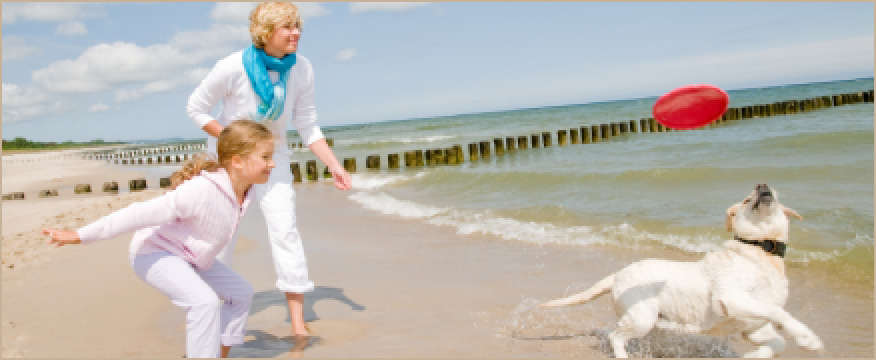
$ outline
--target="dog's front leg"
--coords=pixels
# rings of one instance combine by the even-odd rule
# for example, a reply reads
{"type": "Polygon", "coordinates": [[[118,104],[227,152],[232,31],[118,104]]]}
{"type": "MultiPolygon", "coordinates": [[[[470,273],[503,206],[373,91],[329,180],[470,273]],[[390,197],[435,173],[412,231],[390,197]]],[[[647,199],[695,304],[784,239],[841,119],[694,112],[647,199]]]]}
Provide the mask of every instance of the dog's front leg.
{"type": "Polygon", "coordinates": [[[760,328],[744,335],[746,338],[753,343],[759,346],[758,348],[745,354],[744,357],[749,358],[771,358],[783,352],[787,343],[776,330],[771,323],[767,323],[760,328]]]}
{"type": "Polygon", "coordinates": [[[808,350],[818,351],[823,349],[823,344],[819,338],[805,325],[793,317],[782,308],[778,306],[759,302],[746,295],[736,293],[731,296],[718,297],[718,301],[723,305],[728,317],[739,319],[749,318],[767,321],[779,325],[787,331],[794,339],[798,345],[808,350]]]}

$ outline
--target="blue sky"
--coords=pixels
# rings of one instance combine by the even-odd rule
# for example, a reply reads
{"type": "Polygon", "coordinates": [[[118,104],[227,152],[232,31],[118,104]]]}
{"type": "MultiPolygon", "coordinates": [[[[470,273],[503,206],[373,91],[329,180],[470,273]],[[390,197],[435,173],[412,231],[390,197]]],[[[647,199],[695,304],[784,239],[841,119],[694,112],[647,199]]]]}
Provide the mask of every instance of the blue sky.
{"type": "MultiPolygon", "coordinates": [[[[319,124],[327,126],[658,96],[678,86],[694,83],[714,84],[726,90],[869,77],[874,73],[874,4],[866,2],[612,3],[575,2],[413,3],[300,3],[304,26],[299,52],[314,64],[319,124]]],[[[2,3],[2,8],[2,137],[7,140],[19,136],[38,141],[137,140],[175,137],[200,138],[205,136],[184,113],[188,95],[217,60],[249,44],[247,17],[253,3],[2,3]]]]}

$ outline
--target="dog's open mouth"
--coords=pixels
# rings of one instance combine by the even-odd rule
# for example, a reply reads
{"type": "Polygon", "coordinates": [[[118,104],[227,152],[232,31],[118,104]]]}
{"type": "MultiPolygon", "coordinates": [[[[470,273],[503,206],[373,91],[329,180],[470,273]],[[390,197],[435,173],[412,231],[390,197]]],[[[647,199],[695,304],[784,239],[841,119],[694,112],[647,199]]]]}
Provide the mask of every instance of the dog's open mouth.
{"type": "Polygon", "coordinates": [[[765,205],[769,205],[774,199],[773,193],[769,186],[765,184],[758,184],[755,189],[757,196],[752,208],[756,210],[761,204],[765,205]]]}

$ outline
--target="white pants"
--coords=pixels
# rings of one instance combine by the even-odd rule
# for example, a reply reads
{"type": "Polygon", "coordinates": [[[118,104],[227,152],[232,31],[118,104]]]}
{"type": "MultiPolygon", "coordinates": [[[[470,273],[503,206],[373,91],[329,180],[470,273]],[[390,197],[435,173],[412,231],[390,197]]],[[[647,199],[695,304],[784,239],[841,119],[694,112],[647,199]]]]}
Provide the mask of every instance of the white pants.
{"type": "MultiPolygon", "coordinates": [[[[297,226],[295,211],[295,192],[293,186],[293,177],[289,168],[290,158],[286,155],[275,155],[275,167],[266,183],[253,185],[254,199],[259,205],[264,215],[272,254],[277,275],[276,287],[283,292],[304,293],[313,291],[314,285],[308,276],[307,265],[302,242],[297,226]]],[[[217,256],[217,260],[232,268],[233,254],[238,235],[236,233],[227,246],[217,256]]]]}
{"type": "Polygon", "coordinates": [[[186,310],[186,356],[190,358],[218,358],[220,354],[220,345],[230,346],[243,344],[246,322],[252,303],[254,289],[248,282],[222,263],[216,262],[209,270],[198,270],[181,258],[168,252],[159,252],[142,255],[135,255],[132,259],[132,266],[137,276],[169,297],[172,303],[186,310]]]}

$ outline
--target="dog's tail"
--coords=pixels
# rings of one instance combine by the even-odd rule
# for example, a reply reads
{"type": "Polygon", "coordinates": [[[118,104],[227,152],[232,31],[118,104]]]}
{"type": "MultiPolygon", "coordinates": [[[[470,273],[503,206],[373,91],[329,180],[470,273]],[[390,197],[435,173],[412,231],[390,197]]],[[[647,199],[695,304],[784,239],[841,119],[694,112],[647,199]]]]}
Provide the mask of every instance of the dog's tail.
{"type": "Polygon", "coordinates": [[[541,304],[539,307],[545,308],[550,307],[557,307],[581,304],[585,303],[610,291],[614,285],[615,279],[615,274],[611,274],[598,282],[586,291],[565,298],[557,299],[541,304]]]}

